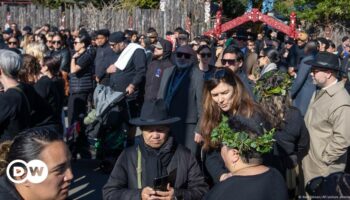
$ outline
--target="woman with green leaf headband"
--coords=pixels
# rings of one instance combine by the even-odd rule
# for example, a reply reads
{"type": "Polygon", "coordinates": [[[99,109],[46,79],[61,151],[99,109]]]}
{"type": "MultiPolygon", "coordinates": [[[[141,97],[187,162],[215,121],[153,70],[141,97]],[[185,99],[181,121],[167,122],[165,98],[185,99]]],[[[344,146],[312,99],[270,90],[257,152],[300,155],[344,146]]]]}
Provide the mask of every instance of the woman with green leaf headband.
{"type": "Polygon", "coordinates": [[[207,194],[204,198],[206,200],[216,199],[214,200],[229,199],[241,200],[259,199],[263,200],[268,199],[273,199],[284,200],[288,199],[287,188],[283,178],[277,170],[263,165],[263,154],[269,153],[272,149],[274,141],[273,139],[274,129],[267,131],[262,127],[260,123],[253,119],[246,118],[237,114],[236,116],[230,118],[224,117],[222,121],[217,128],[214,129],[211,137],[212,141],[221,144],[221,155],[225,163],[225,165],[230,172],[231,176],[224,181],[217,184],[207,194]]]}
{"type": "MultiPolygon", "coordinates": [[[[295,168],[300,164],[302,159],[308,153],[309,139],[309,135],[303,118],[300,111],[296,108],[292,106],[289,94],[289,90],[292,83],[290,76],[286,73],[278,71],[269,71],[257,83],[254,92],[257,97],[258,101],[265,112],[266,116],[270,123],[276,130],[274,137],[276,141],[274,148],[273,155],[269,158],[267,162],[272,164],[277,169],[278,169],[288,182],[288,186],[292,191],[296,186],[295,168]]],[[[303,180],[302,177],[299,177],[299,182],[303,180]]]]}

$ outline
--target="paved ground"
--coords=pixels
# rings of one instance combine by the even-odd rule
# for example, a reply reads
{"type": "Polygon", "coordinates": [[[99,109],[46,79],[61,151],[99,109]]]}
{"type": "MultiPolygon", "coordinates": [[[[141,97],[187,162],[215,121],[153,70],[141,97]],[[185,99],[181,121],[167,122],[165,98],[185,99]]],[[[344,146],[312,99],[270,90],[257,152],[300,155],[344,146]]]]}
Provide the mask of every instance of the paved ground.
{"type": "Polygon", "coordinates": [[[81,159],[76,161],[72,161],[72,165],[74,177],[74,180],[71,186],[69,193],[69,198],[73,200],[98,200],[102,199],[102,186],[106,183],[109,176],[101,171],[99,167],[99,161],[93,160],[85,160],[81,159]]]}

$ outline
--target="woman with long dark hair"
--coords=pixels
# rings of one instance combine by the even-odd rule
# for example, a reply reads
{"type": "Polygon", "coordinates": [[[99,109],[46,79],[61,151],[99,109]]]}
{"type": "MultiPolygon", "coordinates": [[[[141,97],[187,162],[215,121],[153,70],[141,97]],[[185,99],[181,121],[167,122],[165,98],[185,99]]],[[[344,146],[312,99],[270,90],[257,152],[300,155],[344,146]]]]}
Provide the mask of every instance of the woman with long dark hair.
{"type": "Polygon", "coordinates": [[[245,88],[239,77],[234,74],[229,68],[218,68],[209,73],[204,76],[205,80],[203,97],[203,110],[201,118],[200,132],[201,132],[204,138],[204,149],[208,152],[205,163],[207,169],[214,182],[218,182],[225,179],[229,174],[219,153],[218,144],[212,142],[210,138],[214,128],[218,126],[222,119],[222,116],[233,116],[238,114],[248,118],[259,118],[261,114],[259,106],[254,101],[245,88]]]}

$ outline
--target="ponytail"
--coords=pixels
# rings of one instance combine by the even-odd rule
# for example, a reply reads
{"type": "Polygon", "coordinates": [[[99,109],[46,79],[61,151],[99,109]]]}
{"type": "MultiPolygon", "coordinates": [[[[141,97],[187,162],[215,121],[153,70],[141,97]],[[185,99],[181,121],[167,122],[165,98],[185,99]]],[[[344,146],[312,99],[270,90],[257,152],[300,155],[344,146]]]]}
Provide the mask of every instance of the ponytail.
{"type": "Polygon", "coordinates": [[[12,143],[12,141],[4,141],[4,142],[0,144],[0,176],[4,175],[8,164],[9,164],[7,160],[8,154],[10,150],[12,143]]]}

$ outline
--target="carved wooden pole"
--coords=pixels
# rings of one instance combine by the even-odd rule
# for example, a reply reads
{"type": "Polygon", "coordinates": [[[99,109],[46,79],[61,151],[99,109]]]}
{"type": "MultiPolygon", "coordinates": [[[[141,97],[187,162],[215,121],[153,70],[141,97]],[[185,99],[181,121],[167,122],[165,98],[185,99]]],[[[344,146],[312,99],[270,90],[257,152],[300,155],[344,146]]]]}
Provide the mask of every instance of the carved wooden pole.
{"type": "Polygon", "coordinates": [[[221,35],[222,29],[221,31],[222,19],[223,5],[222,1],[219,1],[219,8],[216,14],[216,18],[215,29],[214,34],[217,38],[218,37],[221,35]]]}
{"type": "Polygon", "coordinates": [[[292,12],[290,16],[290,34],[289,36],[293,38],[296,38],[297,37],[296,26],[296,13],[294,12],[292,12]]]}

